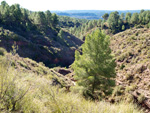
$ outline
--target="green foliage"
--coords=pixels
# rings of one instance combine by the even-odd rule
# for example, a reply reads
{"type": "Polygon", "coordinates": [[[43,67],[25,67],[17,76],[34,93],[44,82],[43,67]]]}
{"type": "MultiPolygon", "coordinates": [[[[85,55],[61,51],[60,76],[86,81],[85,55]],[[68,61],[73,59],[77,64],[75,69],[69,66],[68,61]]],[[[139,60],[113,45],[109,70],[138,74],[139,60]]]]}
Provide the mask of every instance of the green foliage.
{"type": "Polygon", "coordinates": [[[110,14],[106,13],[102,16],[103,18],[103,19],[107,20],[109,16],[109,15],[110,14]]]}
{"type": "Polygon", "coordinates": [[[56,13],[52,14],[52,27],[56,28],[56,26],[58,23],[58,18],[56,14],[54,14],[56,13]]]}
{"type": "Polygon", "coordinates": [[[109,13],[111,14],[106,13],[101,17],[105,18],[103,19],[105,21],[107,20],[107,22],[104,26],[104,21],[102,25],[102,21],[102,20],[90,20],[82,19],[78,19],[67,17],[60,16],[60,17],[53,13],[53,14],[48,10],[45,12],[40,12],[42,11],[36,12],[32,12],[26,9],[21,8],[19,4],[15,4],[10,6],[4,1],[3,1],[0,6],[0,25],[4,25],[5,27],[13,29],[18,30],[28,31],[35,30],[39,29],[45,31],[47,27],[50,27],[56,30],[57,25],[59,24],[60,27],[64,27],[72,34],[78,37],[83,38],[86,34],[88,32],[94,28],[96,27],[100,27],[102,26],[102,29],[105,29],[105,25],[108,25],[109,29],[111,29],[111,33],[116,33],[126,29],[132,27],[136,24],[138,24],[147,25],[148,28],[148,22],[149,24],[150,22],[150,11],[145,11],[143,10],[139,13],[135,13],[131,14],[130,12],[126,13],[126,15],[124,18],[124,14],[123,12],[120,16],[119,14],[116,10],[116,12],[109,13]],[[125,27],[125,29],[122,29],[123,24],[125,27]]]}
{"type": "Polygon", "coordinates": [[[123,32],[125,30],[125,26],[123,24],[122,28],[123,32]]]}
{"type": "Polygon", "coordinates": [[[126,67],[125,66],[123,63],[120,67],[121,70],[126,67]]]}
{"type": "Polygon", "coordinates": [[[135,90],[136,89],[136,85],[130,85],[132,86],[127,86],[125,90],[126,92],[130,92],[135,90]]]}
{"type": "Polygon", "coordinates": [[[45,12],[45,16],[48,26],[51,26],[52,22],[52,15],[50,11],[48,10],[45,12]]]}
{"type": "MultiPolygon", "coordinates": [[[[10,63],[12,59],[11,55],[8,54],[7,58],[11,59],[9,60],[10,62],[6,59],[6,55],[5,57],[0,57],[0,96],[4,98],[0,98],[0,112],[14,112],[33,113],[31,112],[38,113],[60,113],[64,112],[69,113],[67,112],[78,113],[84,112],[86,113],[90,112],[94,113],[101,112],[105,113],[109,112],[110,113],[119,112],[128,113],[132,112],[137,113],[142,112],[139,108],[131,103],[126,104],[123,102],[116,104],[111,105],[111,104],[102,101],[96,102],[84,99],[81,95],[79,95],[77,91],[76,93],[70,92],[66,93],[65,90],[55,86],[49,84],[53,81],[46,76],[38,76],[34,73],[29,73],[23,72],[23,74],[20,70],[16,70],[12,68],[9,64],[10,63]],[[8,88],[7,91],[6,90],[6,88],[8,88]],[[5,92],[5,90],[6,94],[2,92],[5,92]],[[4,96],[2,95],[5,94],[4,96]]],[[[31,61],[30,59],[27,60],[31,61]]],[[[51,76],[52,78],[52,75],[48,75],[51,76]]]]}
{"type": "Polygon", "coordinates": [[[132,17],[131,18],[130,22],[135,25],[136,23],[137,25],[139,21],[139,17],[138,13],[133,13],[132,17]]]}
{"type": "Polygon", "coordinates": [[[75,60],[73,64],[72,63],[72,67],[74,70],[76,75],[76,79],[77,79],[79,85],[83,86],[88,93],[92,95],[99,91],[101,91],[105,93],[106,94],[111,90],[111,86],[115,85],[110,83],[112,83],[110,79],[115,77],[115,65],[116,67],[115,61],[112,56],[111,54],[111,50],[109,47],[109,37],[104,34],[105,33],[98,31],[100,30],[96,30],[95,32],[90,35],[87,36],[85,42],[82,46],[82,54],[80,54],[77,50],[75,53],[75,60]]]}
{"type": "Polygon", "coordinates": [[[125,18],[126,22],[130,23],[131,15],[130,11],[128,14],[127,12],[125,18]]]}
{"type": "Polygon", "coordinates": [[[147,25],[147,28],[150,28],[150,21],[147,25]]]}
{"type": "MultiPolygon", "coordinates": [[[[51,85],[56,75],[57,76],[59,80],[60,79],[56,74],[55,76],[51,73],[47,74],[40,72],[41,74],[45,76],[39,76],[34,72],[44,70],[48,71],[49,69],[45,67],[44,67],[43,63],[37,63],[28,58],[23,59],[25,60],[18,61],[21,60],[17,58],[16,62],[17,66],[18,64],[28,68],[30,72],[25,71],[21,71],[20,68],[18,69],[12,67],[12,63],[15,62],[13,58],[12,54],[10,54],[6,53],[6,56],[0,56],[0,108],[0,112],[5,113],[13,112],[34,113],[60,113],[64,112],[66,113],[70,112],[75,113],[83,113],[81,112],[87,113],[89,112],[96,113],[100,112],[105,113],[116,113],[120,112],[127,113],[139,113],[139,112],[143,113],[138,107],[131,103],[127,103],[123,102],[115,104],[109,104],[111,103],[101,101],[97,102],[85,99],[80,95],[78,91],[82,88],[77,87],[79,86],[72,87],[71,92],[66,92],[65,89],[54,86],[51,85]],[[38,68],[40,69],[32,69],[30,65],[34,66],[38,68]],[[26,59],[28,64],[28,65],[23,63],[26,59]],[[41,69],[44,68],[46,69],[41,69]]],[[[13,56],[16,51],[16,46],[13,46],[14,50],[13,51],[13,56]]]]}
{"type": "MultiPolygon", "coordinates": [[[[119,56],[118,56],[117,60],[121,62],[123,61],[130,56],[132,56],[132,51],[129,50],[129,51],[124,52],[124,53],[119,56]]],[[[123,48],[122,47],[122,49],[123,49],[123,48]]]]}
{"type": "Polygon", "coordinates": [[[6,50],[4,48],[0,47],[0,55],[4,55],[6,52],[6,50]]]}
{"type": "Polygon", "coordinates": [[[29,10],[21,8],[19,4],[15,4],[10,6],[4,1],[3,1],[0,6],[0,24],[6,26],[8,27],[6,28],[11,28],[12,30],[12,28],[16,30],[20,30],[27,31],[27,32],[32,30],[36,30],[36,28],[38,28],[42,30],[45,30],[46,27],[53,27],[55,29],[58,23],[58,18],[56,14],[51,14],[51,12],[50,11],[42,12],[43,11],[35,12],[30,12],[29,10]]]}
{"type": "Polygon", "coordinates": [[[91,20],[88,24],[88,29],[94,28],[93,27],[92,21],[91,20]]]}
{"type": "MultiPolygon", "coordinates": [[[[101,25],[102,20],[101,19],[97,20],[90,20],[80,19],[76,19],[72,18],[72,23],[71,21],[70,23],[71,19],[68,17],[69,18],[63,17],[65,18],[65,22],[62,18],[61,16],[61,21],[63,21],[59,24],[64,24],[66,26],[62,26],[65,27],[66,30],[70,32],[68,33],[70,33],[81,39],[83,39],[83,37],[88,33],[86,32],[91,32],[92,30],[98,26],[100,27],[101,25]],[[67,21],[67,25],[66,23],[67,21]]],[[[63,25],[59,25],[61,26],[63,25]]]]}
{"type": "Polygon", "coordinates": [[[139,97],[138,95],[138,100],[141,104],[145,99],[145,97],[142,93],[139,97]]]}
{"type": "Polygon", "coordinates": [[[119,25],[121,25],[122,24],[120,18],[119,14],[116,10],[116,12],[112,12],[109,16],[108,20],[107,20],[109,28],[114,32],[112,33],[116,33],[117,31],[118,28],[119,30],[119,25]]]}
{"type": "Polygon", "coordinates": [[[59,26],[63,28],[71,28],[76,26],[77,27],[78,27],[87,22],[89,20],[84,19],[70,18],[72,17],[64,16],[60,16],[58,17],[59,21],[59,26]]]}
{"type": "Polygon", "coordinates": [[[123,13],[121,13],[120,17],[123,21],[125,18],[125,14],[123,13]]]}
{"type": "Polygon", "coordinates": [[[64,33],[63,30],[60,30],[58,34],[59,37],[62,38],[63,38],[64,33]]]}
{"type": "Polygon", "coordinates": [[[35,24],[40,25],[45,25],[46,24],[45,21],[46,23],[46,18],[44,12],[37,12],[35,15],[35,21],[34,19],[35,23],[35,24]]]}
{"type": "Polygon", "coordinates": [[[0,64],[0,100],[1,104],[5,105],[0,109],[6,109],[10,111],[14,111],[15,110],[20,109],[19,103],[20,103],[28,91],[29,86],[26,84],[25,86],[24,84],[21,80],[20,82],[19,74],[18,73],[14,71],[14,69],[10,67],[11,63],[10,58],[10,56],[7,56],[7,58],[3,57],[3,58],[1,57],[2,62],[0,64]]]}
{"type": "Polygon", "coordinates": [[[120,96],[124,91],[122,86],[116,86],[113,91],[112,95],[113,97],[116,96],[120,96]]]}
{"type": "Polygon", "coordinates": [[[100,18],[97,23],[99,25],[96,25],[100,27],[102,22],[102,21],[100,18]]]}

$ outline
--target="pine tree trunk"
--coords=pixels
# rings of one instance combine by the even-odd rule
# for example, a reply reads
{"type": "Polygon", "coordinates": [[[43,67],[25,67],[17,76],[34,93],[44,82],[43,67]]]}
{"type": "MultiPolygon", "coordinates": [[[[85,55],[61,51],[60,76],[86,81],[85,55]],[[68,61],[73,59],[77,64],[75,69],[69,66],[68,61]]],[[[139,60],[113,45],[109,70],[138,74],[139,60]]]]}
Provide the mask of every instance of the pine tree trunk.
{"type": "Polygon", "coordinates": [[[92,94],[94,94],[94,91],[95,87],[93,83],[92,94]]]}
{"type": "Polygon", "coordinates": [[[94,75],[94,80],[92,90],[92,94],[94,94],[95,86],[95,81],[96,77],[94,75]]]}

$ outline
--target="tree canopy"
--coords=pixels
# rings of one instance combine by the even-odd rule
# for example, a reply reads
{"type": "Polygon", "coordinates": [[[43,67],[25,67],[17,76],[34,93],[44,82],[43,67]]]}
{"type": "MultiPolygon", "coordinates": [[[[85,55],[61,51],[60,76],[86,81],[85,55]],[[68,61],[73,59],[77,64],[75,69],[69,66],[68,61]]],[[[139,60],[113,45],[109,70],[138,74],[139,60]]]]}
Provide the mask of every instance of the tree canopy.
{"type": "Polygon", "coordinates": [[[87,94],[92,95],[99,91],[104,93],[106,94],[110,93],[111,87],[113,84],[114,83],[112,79],[110,79],[115,77],[115,67],[116,65],[112,55],[111,54],[111,50],[109,46],[110,41],[109,40],[109,36],[107,36],[102,32],[99,31],[101,30],[96,30],[95,32],[90,35],[87,36],[85,40],[85,42],[82,46],[82,54],[80,54],[77,50],[75,53],[75,60],[73,64],[72,63],[72,68],[74,69],[76,77],[78,84],[84,87],[87,94]]]}
{"type": "Polygon", "coordinates": [[[103,19],[107,20],[109,16],[109,15],[110,14],[106,13],[102,16],[103,18],[103,19]]]}
{"type": "Polygon", "coordinates": [[[7,1],[2,1],[0,7],[0,25],[16,30],[17,30],[21,29],[25,31],[30,31],[28,30],[34,29],[34,30],[38,29],[45,30],[42,28],[53,27],[55,29],[58,24],[58,16],[55,14],[51,14],[51,12],[50,11],[42,12],[43,11],[36,12],[32,12],[26,9],[22,8],[21,8],[19,4],[15,4],[10,6],[5,2],[7,1]]]}

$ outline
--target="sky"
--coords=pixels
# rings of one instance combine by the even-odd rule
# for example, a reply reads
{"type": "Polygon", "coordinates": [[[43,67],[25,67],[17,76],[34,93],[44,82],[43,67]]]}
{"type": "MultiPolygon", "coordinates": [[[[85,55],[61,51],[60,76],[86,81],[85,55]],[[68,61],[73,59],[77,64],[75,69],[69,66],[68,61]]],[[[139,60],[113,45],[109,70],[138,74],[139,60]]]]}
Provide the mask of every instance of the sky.
{"type": "MultiPolygon", "coordinates": [[[[150,9],[150,0],[5,0],[9,5],[15,4],[16,3],[20,4],[21,7],[33,11],[42,11],[51,10],[49,11],[56,10],[137,10],[146,9],[150,9]]],[[[3,1],[3,0],[0,0],[0,2],[3,1]]]]}

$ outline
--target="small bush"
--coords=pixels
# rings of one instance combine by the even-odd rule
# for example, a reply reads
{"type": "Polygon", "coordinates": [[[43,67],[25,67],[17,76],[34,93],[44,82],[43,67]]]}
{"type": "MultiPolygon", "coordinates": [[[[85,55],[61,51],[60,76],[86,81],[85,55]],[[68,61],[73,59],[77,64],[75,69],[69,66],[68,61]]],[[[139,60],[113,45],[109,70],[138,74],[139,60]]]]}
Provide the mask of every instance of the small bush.
{"type": "Polygon", "coordinates": [[[130,103],[131,103],[135,100],[134,99],[133,95],[132,95],[128,93],[127,93],[126,97],[126,101],[130,103]]]}
{"type": "Polygon", "coordinates": [[[4,48],[0,47],[0,55],[4,56],[3,55],[7,52],[6,51],[4,48]]]}
{"type": "Polygon", "coordinates": [[[112,94],[113,98],[114,96],[118,96],[121,95],[124,91],[122,86],[116,86],[112,94]]]}
{"type": "Polygon", "coordinates": [[[145,99],[145,96],[141,94],[138,98],[138,102],[142,103],[145,99]]]}
{"type": "Polygon", "coordinates": [[[129,37],[133,40],[136,40],[136,37],[134,36],[129,37]]]}
{"type": "Polygon", "coordinates": [[[125,65],[123,63],[120,67],[121,70],[125,68],[125,65]]]}
{"type": "Polygon", "coordinates": [[[127,92],[134,91],[136,87],[136,85],[130,85],[132,86],[127,86],[125,90],[127,92]]]}
{"type": "Polygon", "coordinates": [[[136,31],[135,36],[138,36],[139,33],[137,32],[136,31]]]}

